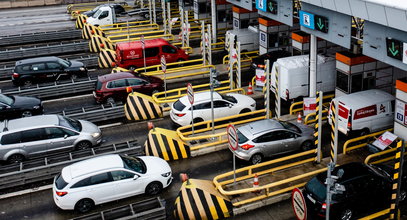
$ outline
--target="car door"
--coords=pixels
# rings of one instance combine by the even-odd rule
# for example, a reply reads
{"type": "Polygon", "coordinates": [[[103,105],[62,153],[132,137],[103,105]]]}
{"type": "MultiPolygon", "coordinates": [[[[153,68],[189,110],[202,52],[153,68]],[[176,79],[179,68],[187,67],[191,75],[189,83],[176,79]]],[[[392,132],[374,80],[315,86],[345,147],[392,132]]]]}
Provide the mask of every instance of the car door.
{"type": "Polygon", "coordinates": [[[47,67],[47,77],[49,78],[53,78],[57,80],[63,75],[66,75],[66,72],[65,74],[63,68],[59,63],[55,62],[48,62],[46,63],[47,67]]]}
{"type": "Polygon", "coordinates": [[[141,190],[143,187],[142,180],[139,178],[140,176],[132,172],[123,170],[116,170],[111,172],[112,177],[114,181],[117,199],[125,198],[131,196],[141,194],[144,192],[141,190]],[[135,178],[136,175],[136,180],[135,178]]]}
{"type": "Polygon", "coordinates": [[[167,63],[176,62],[178,58],[177,53],[177,49],[175,47],[168,45],[164,45],[161,47],[162,53],[166,59],[166,61],[167,63]]]}
{"type": "Polygon", "coordinates": [[[126,99],[128,94],[127,93],[126,89],[127,85],[126,79],[119,79],[117,80],[116,80],[109,82],[108,83],[106,87],[107,87],[107,89],[113,93],[113,97],[118,100],[124,100],[126,99]]]}
{"type": "Polygon", "coordinates": [[[0,102],[0,119],[4,119],[15,116],[16,115],[15,110],[15,109],[8,105],[2,102],[0,102]]]}
{"type": "Polygon", "coordinates": [[[215,101],[214,102],[214,108],[215,118],[219,118],[228,116],[233,115],[234,115],[231,109],[232,108],[232,104],[226,101],[222,100],[217,100],[215,101]]]}
{"type": "Polygon", "coordinates": [[[97,23],[100,25],[105,25],[112,24],[112,16],[108,16],[110,15],[110,9],[108,10],[102,11],[102,12],[98,17],[99,22],[97,23]]]}
{"type": "Polygon", "coordinates": [[[272,131],[261,135],[253,140],[254,143],[256,143],[256,147],[260,147],[261,148],[264,155],[267,156],[271,156],[279,153],[283,149],[282,146],[282,142],[278,140],[277,139],[278,135],[278,131],[272,131]]]}
{"type": "Polygon", "coordinates": [[[70,130],[57,127],[46,127],[48,128],[44,128],[47,139],[49,142],[47,152],[59,151],[60,150],[66,149],[70,149],[74,147],[74,142],[78,137],[79,134],[70,130]]]}
{"type": "Polygon", "coordinates": [[[145,54],[146,66],[156,65],[160,64],[160,59],[161,59],[159,51],[160,51],[159,47],[148,47],[150,48],[145,48],[145,54]]]}
{"type": "Polygon", "coordinates": [[[92,198],[93,198],[96,204],[108,202],[116,199],[116,192],[115,188],[116,186],[114,182],[110,172],[105,172],[98,174],[94,175],[89,178],[89,185],[87,188],[87,192],[91,199],[92,198]]]}
{"type": "Polygon", "coordinates": [[[146,81],[136,78],[128,78],[127,81],[127,85],[131,87],[133,91],[145,94],[147,94],[151,93],[149,88],[144,85],[146,85],[146,81]]]}
{"type": "Polygon", "coordinates": [[[21,132],[21,144],[23,149],[27,154],[32,155],[36,155],[43,154],[47,152],[48,145],[49,143],[45,136],[45,129],[43,128],[36,128],[34,129],[28,129],[21,132]]]}
{"type": "Polygon", "coordinates": [[[301,143],[299,143],[299,139],[295,137],[299,136],[293,132],[285,130],[283,130],[279,132],[279,138],[282,142],[283,146],[283,152],[288,152],[298,150],[300,147],[301,143]]]}
{"type": "Polygon", "coordinates": [[[46,79],[52,77],[52,76],[48,74],[47,69],[45,63],[41,62],[42,63],[36,63],[32,64],[30,68],[30,72],[32,73],[32,76],[40,80],[41,79],[46,79]]]}
{"type": "MultiPolygon", "coordinates": [[[[194,113],[194,118],[201,118],[205,121],[207,120],[211,120],[211,102],[202,102],[204,103],[200,103],[193,106],[193,111],[194,109],[193,115],[194,113]]],[[[216,114],[215,117],[216,119],[216,114]]]]}

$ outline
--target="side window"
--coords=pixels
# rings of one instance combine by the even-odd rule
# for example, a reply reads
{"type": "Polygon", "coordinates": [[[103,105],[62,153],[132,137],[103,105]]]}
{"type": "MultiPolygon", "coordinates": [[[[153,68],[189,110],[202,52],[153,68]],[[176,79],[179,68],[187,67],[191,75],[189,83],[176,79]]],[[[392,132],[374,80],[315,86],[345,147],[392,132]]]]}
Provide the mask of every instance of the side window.
{"type": "Polygon", "coordinates": [[[22,137],[22,141],[20,142],[27,142],[43,140],[45,136],[45,129],[43,128],[37,128],[39,129],[34,129],[23,131],[21,133],[22,137]]]}
{"type": "Polygon", "coordinates": [[[292,138],[296,137],[295,136],[295,134],[291,132],[287,131],[278,131],[277,133],[278,135],[277,140],[282,140],[292,138]]]}
{"type": "Polygon", "coordinates": [[[84,179],[80,181],[79,181],[70,188],[77,188],[91,185],[90,178],[91,177],[84,179]]]}
{"type": "Polygon", "coordinates": [[[163,45],[165,46],[162,46],[162,52],[165,53],[169,53],[173,54],[177,53],[177,50],[171,46],[167,45],[163,45]]]}
{"type": "Polygon", "coordinates": [[[127,82],[129,86],[134,86],[143,85],[143,81],[139,79],[131,78],[132,79],[127,79],[127,82]]]}
{"type": "Polygon", "coordinates": [[[6,134],[8,135],[3,135],[2,139],[1,140],[1,144],[4,145],[20,143],[21,141],[21,132],[14,132],[16,133],[6,134]]]}
{"type": "Polygon", "coordinates": [[[253,142],[257,143],[270,142],[275,140],[275,132],[271,132],[264,134],[254,139],[253,142]]]}
{"type": "Polygon", "coordinates": [[[125,87],[126,85],[126,79],[119,79],[121,80],[116,80],[108,83],[107,88],[118,88],[125,87]]]}
{"type": "Polygon", "coordinates": [[[109,11],[103,11],[98,18],[101,19],[108,17],[109,13],[109,11]]]}
{"type": "Polygon", "coordinates": [[[131,173],[132,172],[120,171],[112,171],[111,174],[114,181],[116,181],[120,180],[133,178],[135,174],[131,173]]]}
{"type": "Polygon", "coordinates": [[[45,128],[46,137],[49,139],[60,138],[64,137],[66,134],[61,128],[51,127],[47,128],[45,128]]]}
{"type": "Polygon", "coordinates": [[[158,56],[159,52],[159,48],[158,47],[154,47],[152,48],[146,48],[145,51],[145,57],[153,57],[158,56]]]}
{"type": "Polygon", "coordinates": [[[31,65],[24,65],[20,67],[22,71],[30,71],[31,69],[31,65]]]}
{"type": "Polygon", "coordinates": [[[205,102],[207,103],[203,103],[195,105],[193,107],[194,110],[199,110],[210,109],[211,107],[211,103],[209,102],[205,102]]]}
{"type": "Polygon", "coordinates": [[[32,64],[31,66],[31,70],[35,71],[39,71],[47,69],[45,67],[45,63],[38,63],[36,64],[32,64]]]}
{"type": "Polygon", "coordinates": [[[113,181],[113,180],[111,176],[110,172],[105,172],[107,173],[103,173],[90,177],[90,184],[93,185],[105,183],[113,181]]]}
{"type": "Polygon", "coordinates": [[[217,108],[228,107],[229,105],[230,104],[224,101],[214,101],[214,108],[217,108]]]}
{"type": "Polygon", "coordinates": [[[61,128],[59,129],[61,129],[66,133],[64,134],[68,134],[68,136],[74,136],[79,134],[75,132],[67,129],[61,128]]]}
{"type": "Polygon", "coordinates": [[[60,64],[52,62],[51,62],[47,63],[47,65],[48,69],[57,70],[59,70],[61,68],[60,64]]]}

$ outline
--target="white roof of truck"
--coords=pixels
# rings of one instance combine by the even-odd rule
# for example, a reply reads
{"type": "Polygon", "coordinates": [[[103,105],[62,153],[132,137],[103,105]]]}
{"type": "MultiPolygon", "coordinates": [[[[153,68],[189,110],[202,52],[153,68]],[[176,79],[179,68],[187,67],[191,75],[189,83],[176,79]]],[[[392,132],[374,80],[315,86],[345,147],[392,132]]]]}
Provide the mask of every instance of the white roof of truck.
{"type": "MultiPolygon", "coordinates": [[[[277,59],[276,63],[277,62],[280,65],[284,66],[288,69],[294,69],[306,66],[310,65],[309,64],[309,55],[298,55],[300,56],[296,56],[281,58],[277,59]]],[[[331,57],[321,56],[323,55],[318,55],[318,60],[317,58],[318,64],[322,64],[328,61],[333,60],[335,59],[331,57]]]]}
{"type": "Polygon", "coordinates": [[[380,90],[374,89],[370,90],[368,90],[354,93],[342,96],[335,98],[337,100],[347,106],[352,108],[357,109],[364,107],[369,106],[375,103],[379,103],[383,102],[387,100],[394,100],[395,98],[394,96],[386,92],[380,90]]]}

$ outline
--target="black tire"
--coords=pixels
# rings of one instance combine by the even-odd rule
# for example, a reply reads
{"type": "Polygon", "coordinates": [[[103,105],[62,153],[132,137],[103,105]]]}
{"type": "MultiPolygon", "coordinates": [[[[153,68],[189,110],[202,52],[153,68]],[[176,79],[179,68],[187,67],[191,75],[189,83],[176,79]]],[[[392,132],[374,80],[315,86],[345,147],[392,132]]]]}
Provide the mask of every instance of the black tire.
{"type": "Polygon", "coordinates": [[[93,200],[89,199],[82,199],[75,204],[75,208],[74,208],[77,212],[81,213],[85,213],[90,211],[94,206],[94,204],[93,200]]]}
{"type": "Polygon", "coordinates": [[[263,155],[259,153],[257,153],[253,155],[250,159],[250,163],[254,165],[257,164],[261,163],[263,160],[263,155]]]}
{"type": "Polygon", "coordinates": [[[113,97],[109,97],[106,99],[106,103],[112,105],[112,106],[116,106],[116,103],[113,97]]]}
{"type": "Polygon", "coordinates": [[[370,132],[368,128],[365,128],[361,130],[359,134],[359,137],[364,136],[370,134],[370,132]]]}
{"type": "Polygon", "coordinates": [[[150,182],[152,183],[148,184],[145,190],[145,193],[148,195],[156,195],[160,193],[163,187],[161,183],[156,181],[154,182],[150,182]]]}
{"type": "Polygon", "coordinates": [[[244,109],[242,109],[239,114],[251,112],[251,110],[246,108],[244,109]]]}
{"type": "Polygon", "coordinates": [[[32,112],[30,110],[26,110],[21,113],[21,117],[31,117],[32,116],[32,112]]]}
{"type": "Polygon", "coordinates": [[[24,155],[20,154],[13,154],[7,158],[7,162],[11,164],[12,163],[19,163],[25,160],[25,159],[24,155]]]}
{"type": "Polygon", "coordinates": [[[21,84],[21,86],[27,87],[32,86],[32,82],[33,83],[31,79],[24,79],[21,84]]]}
{"type": "Polygon", "coordinates": [[[304,142],[303,142],[301,146],[301,150],[304,151],[311,150],[313,148],[313,144],[312,141],[306,141],[304,142]]]}
{"type": "MultiPolygon", "coordinates": [[[[181,62],[186,60],[180,58],[180,59],[177,60],[177,62],[181,62]]],[[[178,64],[178,67],[180,67],[184,66],[184,64],[178,64]]]]}
{"type": "Polygon", "coordinates": [[[88,141],[80,141],[80,142],[76,144],[75,149],[77,150],[81,150],[88,149],[92,147],[92,143],[88,141]]]}
{"type": "Polygon", "coordinates": [[[353,213],[352,209],[348,208],[345,208],[340,214],[339,219],[342,220],[349,220],[353,219],[354,211],[353,213]]]}

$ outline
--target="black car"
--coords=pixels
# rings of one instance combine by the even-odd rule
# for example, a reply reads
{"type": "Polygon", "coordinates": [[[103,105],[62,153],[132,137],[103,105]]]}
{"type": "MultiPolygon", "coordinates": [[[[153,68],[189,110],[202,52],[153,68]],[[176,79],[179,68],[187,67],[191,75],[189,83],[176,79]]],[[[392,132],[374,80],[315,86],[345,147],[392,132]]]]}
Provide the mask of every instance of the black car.
{"type": "Polygon", "coordinates": [[[15,85],[19,86],[23,85],[26,86],[30,86],[34,82],[41,82],[45,80],[57,80],[66,77],[70,77],[74,79],[78,77],[83,77],[87,76],[87,69],[83,63],[78,61],[68,61],[52,56],[47,57],[43,57],[27,59],[17,61],[15,67],[14,72],[12,75],[12,80],[15,85]]]}
{"type": "MultiPolygon", "coordinates": [[[[332,174],[338,177],[337,183],[345,187],[345,191],[340,194],[333,194],[330,209],[330,219],[339,219],[344,220],[353,219],[357,216],[362,217],[384,209],[389,207],[391,194],[393,171],[391,167],[384,166],[366,165],[362,163],[349,163],[335,168],[332,174]]],[[[305,186],[303,192],[306,203],[308,219],[325,219],[326,207],[326,186],[325,181],[327,176],[326,172],[319,174],[311,179],[305,186]]],[[[406,198],[406,190],[407,176],[403,175],[401,192],[400,195],[400,200],[404,202],[406,198]]],[[[407,172],[403,171],[405,175],[407,172]]]]}
{"type": "Polygon", "coordinates": [[[277,51],[272,51],[259,56],[260,57],[253,58],[250,67],[251,69],[264,68],[265,62],[266,59],[270,60],[270,66],[279,58],[288,57],[292,55],[288,51],[282,50],[275,50],[277,51]]]}
{"type": "Polygon", "coordinates": [[[121,4],[104,4],[100,5],[89,11],[83,12],[82,14],[87,16],[88,17],[94,16],[92,15],[95,14],[101,7],[110,5],[110,7],[113,7],[115,11],[115,13],[116,15],[121,14],[125,12],[125,10],[121,4]]]}
{"type": "Polygon", "coordinates": [[[9,96],[2,94],[0,94],[0,120],[9,119],[23,117],[28,117],[34,115],[38,115],[43,113],[43,108],[41,100],[37,98],[32,97],[14,96],[9,96]]]}

